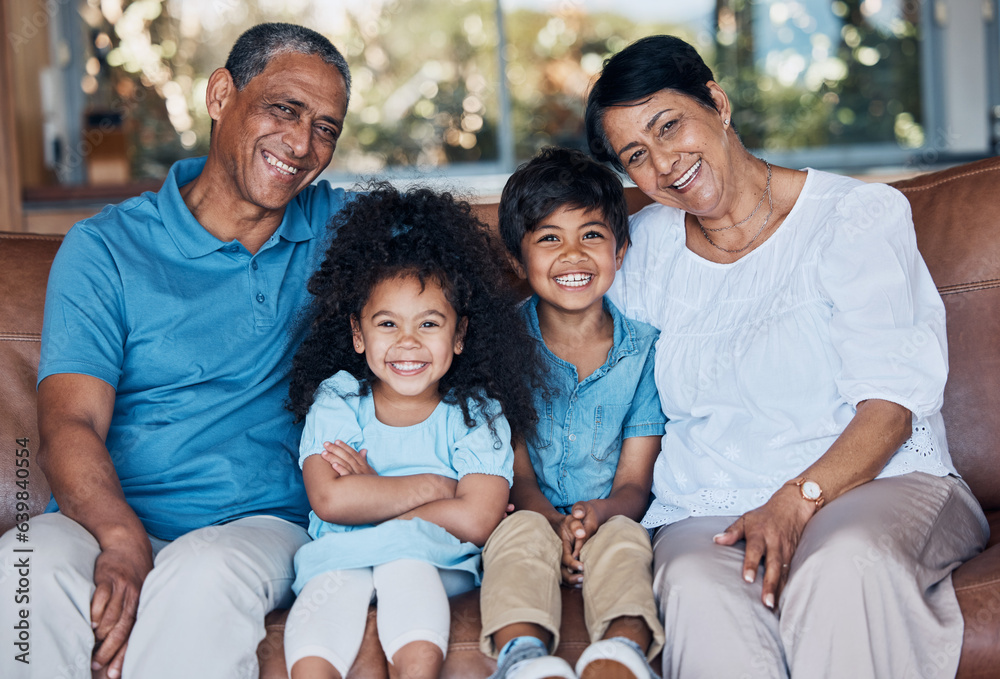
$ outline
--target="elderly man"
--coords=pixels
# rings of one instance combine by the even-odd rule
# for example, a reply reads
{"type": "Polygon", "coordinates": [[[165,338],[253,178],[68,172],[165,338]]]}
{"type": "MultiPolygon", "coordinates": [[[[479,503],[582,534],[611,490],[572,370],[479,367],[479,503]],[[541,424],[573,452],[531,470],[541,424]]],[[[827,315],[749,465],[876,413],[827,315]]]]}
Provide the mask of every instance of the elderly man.
{"type": "MultiPolygon", "coordinates": [[[[310,186],[332,159],[347,111],[350,77],[346,61],[326,38],[306,28],[285,24],[260,24],[240,36],[226,63],[209,78],[206,100],[213,128],[208,157],[175,163],[161,189],[108,208],[70,230],[52,268],[46,302],[38,394],[41,462],[59,511],[32,518],[33,567],[32,664],[27,667],[2,654],[0,676],[90,677],[93,670],[111,677],[256,677],[256,646],[264,635],[264,614],[290,602],[294,551],[309,538],[303,528],[308,507],[297,462],[298,429],[283,408],[292,354],[302,337],[306,282],[328,243],[325,224],[348,196],[323,182],[310,186]]],[[[9,552],[11,532],[0,541],[9,552]]]]}

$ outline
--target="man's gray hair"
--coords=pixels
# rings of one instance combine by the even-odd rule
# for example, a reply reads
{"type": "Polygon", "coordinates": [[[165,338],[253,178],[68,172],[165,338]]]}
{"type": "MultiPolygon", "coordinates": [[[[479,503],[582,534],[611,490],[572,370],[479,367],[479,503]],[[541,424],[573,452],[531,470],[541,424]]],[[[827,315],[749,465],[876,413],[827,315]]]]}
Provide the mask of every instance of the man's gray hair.
{"type": "Polygon", "coordinates": [[[251,79],[262,73],[273,58],[282,53],[295,52],[307,55],[316,55],[337,69],[344,79],[347,99],[350,95],[351,78],[346,60],[327,38],[315,31],[301,26],[285,23],[261,23],[247,30],[237,39],[229,54],[225,67],[230,72],[237,90],[242,90],[251,79]]]}

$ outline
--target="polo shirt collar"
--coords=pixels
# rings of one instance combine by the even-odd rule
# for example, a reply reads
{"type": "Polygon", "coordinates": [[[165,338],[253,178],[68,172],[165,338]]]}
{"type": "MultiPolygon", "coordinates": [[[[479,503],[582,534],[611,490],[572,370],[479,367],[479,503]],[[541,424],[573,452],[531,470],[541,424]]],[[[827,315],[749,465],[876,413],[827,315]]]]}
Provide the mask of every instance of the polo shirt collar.
{"type": "MultiPolygon", "coordinates": [[[[176,161],[172,166],[157,196],[158,209],[164,226],[178,248],[185,257],[192,259],[207,255],[227,245],[204,228],[191,213],[180,193],[180,188],[200,175],[207,161],[207,156],[176,161]]],[[[313,226],[303,215],[297,196],[286,206],[281,223],[273,236],[293,242],[303,242],[315,237],[313,226]]]]}
{"type": "MultiPolygon", "coordinates": [[[[638,348],[635,336],[635,329],[631,322],[627,319],[609,299],[605,296],[603,300],[604,309],[608,311],[612,318],[613,324],[613,347],[604,366],[611,367],[624,357],[637,353],[638,348]]],[[[533,294],[525,303],[529,333],[544,344],[537,315],[537,306],[539,299],[538,294],[533,294]]],[[[595,373],[603,371],[599,369],[595,373]]]]}

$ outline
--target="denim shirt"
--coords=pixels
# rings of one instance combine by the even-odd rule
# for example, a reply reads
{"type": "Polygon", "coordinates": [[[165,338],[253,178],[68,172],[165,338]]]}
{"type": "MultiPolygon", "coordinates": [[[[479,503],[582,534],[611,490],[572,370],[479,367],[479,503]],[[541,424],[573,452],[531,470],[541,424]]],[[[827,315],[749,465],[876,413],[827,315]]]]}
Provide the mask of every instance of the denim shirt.
{"type": "Polygon", "coordinates": [[[539,394],[534,398],[539,420],[535,438],[528,442],[528,451],[541,491],[558,511],[568,513],[575,502],[605,498],[610,494],[620,455],[623,438],[645,436],[663,436],[666,419],[662,413],[654,379],[655,343],[659,333],[649,324],[627,319],[605,296],[603,304],[613,319],[613,345],[604,364],[581,382],[575,366],[553,354],[543,342],[537,315],[538,296],[534,296],[524,303],[522,310],[530,333],[539,341],[548,372],[546,378],[551,394],[539,394]]]}

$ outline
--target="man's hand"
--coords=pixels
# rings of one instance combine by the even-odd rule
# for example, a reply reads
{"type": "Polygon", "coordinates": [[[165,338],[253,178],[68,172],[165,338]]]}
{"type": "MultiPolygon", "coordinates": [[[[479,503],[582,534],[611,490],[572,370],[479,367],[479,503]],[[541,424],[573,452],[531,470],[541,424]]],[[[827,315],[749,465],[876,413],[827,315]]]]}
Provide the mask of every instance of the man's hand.
{"type": "Polygon", "coordinates": [[[39,463],[63,514],[83,526],[94,536],[102,550],[95,563],[94,574],[95,589],[90,612],[96,641],[92,661],[94,671],[104,669],[111,679],[120,677],[127,642],[135,620],[142,584],[152,568],[152,549],[144,527],[135,512],[127,503],[105,442],[115,402],[115,390],[107,382],[91,376],[68,373],[47,376],[38,387],[39,463]]]}
{"type": "Polygon", "coordinates": [[[120,678],[128,639],[135,621],[142,584],[153,566],[148,541],[144,548],[112,547],[103,550],[96,560],[94,574],[96,588],[91,605],[91,617],[95,638],[95,648],[92,659],[92,670],[99,670],[106,666],[109,679],[120,678]]]}
{"type": "Polygon", "coordinates": [[[579,559],[580,553],[585,542],[596,533],[601,524],[600,518],[592,505],[586,501],[574,503],[571,513],[562,518],[557,531],[563,544],[562,565],[561,569],[564,583],[577,587],[582,586],[583,578],[583,564],[579,559]]]}
{"type": "Polygon", "coordinates": [[[356,474],[378,475],[376,471],[367,463],[367,448],[358,451],[343,441],[338,440],[324,443],[325,452],[321,453],[321,457],[329,463],[334,471],[340,476],[345,476],[356,474]]]}

